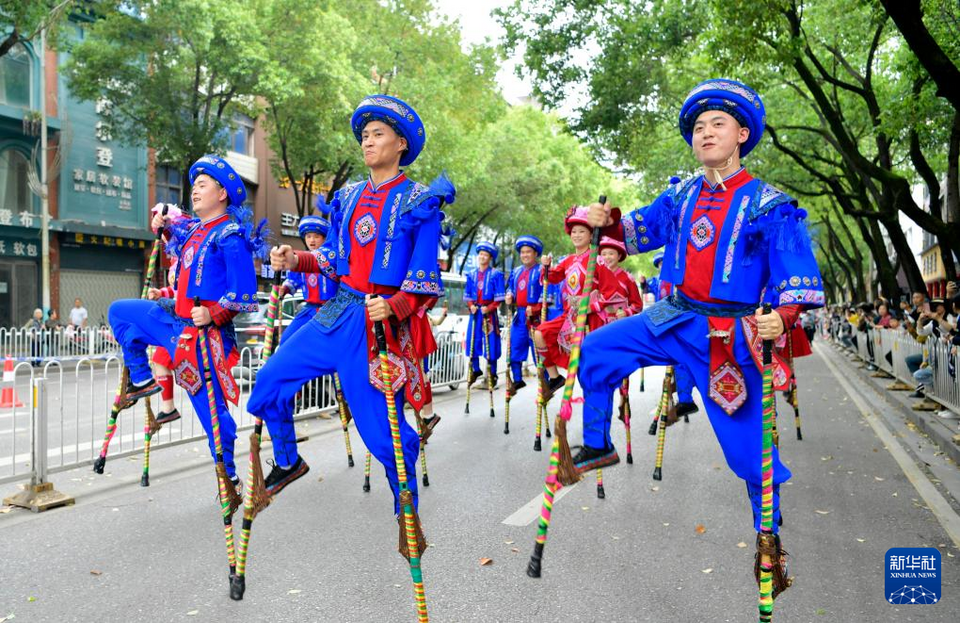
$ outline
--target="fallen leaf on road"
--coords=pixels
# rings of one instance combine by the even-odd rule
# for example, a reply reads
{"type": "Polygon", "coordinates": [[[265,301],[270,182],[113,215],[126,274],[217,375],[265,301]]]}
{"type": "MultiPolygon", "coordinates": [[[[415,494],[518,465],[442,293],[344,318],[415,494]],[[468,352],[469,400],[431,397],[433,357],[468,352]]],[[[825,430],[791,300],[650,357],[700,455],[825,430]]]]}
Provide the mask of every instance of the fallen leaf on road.
{"type": "Polygon", "coordinates": [[[894,492],[892,495],[892,497],[898,497],[898,492],[894,492]]]}
{"type": "Polygon", "coordinates": [[[747,546],[747,544],[746,543],[741,541],[737,545],[738,548],[746,548],[747,546]]]}
{"type": "Polygon", "coordinates": [[[591,508],[588,506],[582,506],[580,510],[587,511],[591,508]]]}
{"type": "Polygon", "coordinates": [[[102,572],[98,570],[91,570],[90,573],[91,575],[98,576],[102,575],[102,572]]]}
{"type": "Polygon", "coordinates": [[[703,534],[707,531],[706,530],[705,526],[702,524],[697,524],[695,528],[695,531],[699,534],[703,534]]]}
{"type": "Polygon", "coordinates": [[[886,478],[879,477],[875,477],[875,480],[879,482],[883,482],[885,479],[886,478]]]}
{"type": "Polygon", "coordinates": [[[394,584],[394,587],[397,588],[401,588],[401,585],[399,584],[394,584]]]}
{"type": "Polygon", "coordinates": [[[0,514],[6,514],[12,511],[12,507],[6,506],[1,508],[0,509],[0,514]]]}
{"type": "Polygon", "coordinates": [[[665,526],[665,527],[670,525],[670,523],[669,522],[665,522],[664,521],[663,526],[665,526]]]}
{"type": "Polygon", "coordinates": [[[0,623],[4,623],[5,621],[9,621],[15,618],[15,614],[11,613],[6,616],[2,617],[0,617],[0,623]]]}
{"type": "Polygon", "coordinates": [[[300,589],[290,589],[288,592],[288,594],[298,594],[302,592],[302,590],[300,589]]]}
{"type": "Polygon", "coordinates": [[[859,538],[856,539],[856,540],[861,543],[865,542],[865,539],[859,538]]]}
{"type": "Polygon", "coordinates": [[[818,509],[814,511],[818,514],[825,515],[826,515],[830,513],[830,511],[820,510],[818,509]]]}
{"type": "Polygon", "coordinates": [[[651,492],[652,491],[655,492],[659,491],[659,486],[654,486],[656,485],[650,487],[651,492]]]}
{"type": "Polygon", "coordinates": [[[27,600],[29,602],[34,602],[38,599],[34,596],[29,596],[27,600]]]}
{"type": "Polygon", "coordinates": [[[503,543],[510,545],[514,544],[514,541],[512,540],[507,540],[503,543]]]}
{"type": "Polygon", "coordinates": [[[833,459],[834,458],[830,455],[822,457],[821,456],[821,461],[828,461],[833,459]]]}
{"type": "Polygon", "coordinates": [[[519,551],[519,549],[514,547],[515,548],[511,548],[511,551],[515,553],[518,553],[519,551]]]}
{"type": "Polygon", "coordinates": [[[712,573],[713,569],[712,568],[702,569],[702,573],[707,574],[708,574],[712,573]]]}
{"type": "Polygon", "coordinates": [[[480,566],[488,566],[492,564],[493,563],[493,559],[484,557],[480,559],[480,566]]]}
{"type": "Polygon", "coordinates": [[[186,613],[188,617],[189,616],[194,616],[198,614],[200,612],[197,610],[191,610],[186,613]]]}

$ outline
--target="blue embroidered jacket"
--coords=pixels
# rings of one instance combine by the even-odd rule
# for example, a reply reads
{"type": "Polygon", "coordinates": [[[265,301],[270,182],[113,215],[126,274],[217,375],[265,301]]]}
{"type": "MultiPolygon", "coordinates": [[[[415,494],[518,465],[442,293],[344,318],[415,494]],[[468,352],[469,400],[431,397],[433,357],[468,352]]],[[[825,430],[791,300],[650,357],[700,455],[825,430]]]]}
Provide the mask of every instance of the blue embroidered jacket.
{"type": "Polygon", "coordinates": [[[202,224],[196,218],[185,222],[187,229],[179,231],[174,230],[171,242],[166,248],[178,259],[176,273],[176,283],[180,284],[180,272],[185,269],[191,271],[187,291],[183,294],[189,301],[197,296],[206,301],[216,301],[222,308],[238,312],[256,311],[258,307],[256,273],[253,260],[254,249],[247,230],[248,226],[241,226],[231,217],[216,224],[208,231],[194,255],[190,259],[181,257],[182,246],[202,224]]]}
{"type": "MultiPolygon", "coordinates": [[[[403,292],[437,297],[443,293],[437,256],[442,214],[439,208],[443,195],[420,183],[405,179],[388,191],[376,233],[374,262],[370,272],[369,281],[374,284],[398,288],[403,292]]],[[[348,260],[354,237],[349,225],[362,193],[368,181],[364,181],[344,186],[338,191],[330,205],[331,234],[319,250],[312,252],[318,261],[321,272],[334,279],[350,274],[348,260]]]]}
{"type": "Polygon", "coordinates": [[[300,290],[303,294],[305,302],[316,305],[321,304],[333,298],[336,294],[338,287],[338,282],[324,274],[316,273],[309,273],[289,272],[284,282],[284,286],[292,293],[300,290]]]}
{"type": "MultiPolygon", "coordinates": [[[[530,269],[526,286],[526,299],[528,304],[533,305],[541,302],[542,294],[543,290],[541,282],[541,275],[542,265],[538,263],[530,269]]],[[[521,265],[513,269],[507,282],[506,291],[516,297],[517,283],[520,274],[525,268],[521,265]]]]}
{"type": "MultiPolygon", "coordinates": [[[[487,304],[491,302],[502,302],[505,297],[504,277],[502,271],[489,266],[485,273],[482,295],[480,299],[480,304],[487,304]]],[[[463,299],[464,301],[476,303],[478,290],[477,281],[479,269],[470,270],[466,275],[466,281],[463,299]]]]}
{"type": "MultiPolygon", "coordinates": [[[[798,304],[808,308],[823,306],[824,302],[822,279],[811,246],[805,223],[806,212],[798,208],[796,200],[758,179],[753,179],[735,191],[728,214],[718,234],[718,245],[710,289],[711,298],[735,303],[759,304],[764,287],[769,283],[773,289],[770,297],[776,305],[798,304]]],[[[692,213],[703,183],[703,175],[683,181],[676,181],[651,204],[621,217],[628,254],[642,253],[665,247],[660,278],[676,287],[683,284],[692,213]]]]}

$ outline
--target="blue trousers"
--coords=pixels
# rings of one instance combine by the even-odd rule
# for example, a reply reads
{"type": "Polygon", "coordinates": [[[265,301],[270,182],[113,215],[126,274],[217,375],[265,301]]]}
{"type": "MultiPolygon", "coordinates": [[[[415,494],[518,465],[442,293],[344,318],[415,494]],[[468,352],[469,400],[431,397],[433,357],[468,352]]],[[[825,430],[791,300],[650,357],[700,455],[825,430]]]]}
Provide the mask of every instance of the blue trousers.
{"type": "MultiPolygon", "coordinates": [[[[278,465],[289,465],[295,462],[298,454],[293,421],[294,398],[305,382],[326,374],[339,373],[345,400],[351,405],[353,418],[364,444],[383,466],[395,498],[395,511],[399,512],[398,504],[399,486],[385,398],[369,381],[368,349],[366,337],[366,312],[363,304],[349,304],[330,328],[325,326],[316,317],[292,334],[286,343],[274,353],[261,370],[248,403],[248,411],[264,420],[270,434],[278,465]]],[[[416,504],[418,500],[416,466],[419,450],[419,436],[403,417],[403,391],[399,390],[395,396],[408,483],[416,504]]]]}
{"type": "MultiPolygon", "coordinates": [[[[125,364],[129,371],[131,380],[137,384],[147,380],[152,376],[146,349],[149,345],[165,348],[174,359],[176,346],[182,330],[186,323],[172,316],[153,301],[128,299],[115,301],[110,306],[108,316],[114,335],[122,349],[125,364]]],[[[234,445],[236,437],[236,425],[231,415],[218,382],[213,383],[219,423],[222,450],[227,473],[232,479],[236,474],[234,459],[234,445]]],[[[205,388],[201,387],[200,391],[189,397],[195,412],[207,435],[211,455],[216,459],[208,397],[205,388]]],[[[197,340],[197,359],[201,373],[204,377],[208,376],[204,370],[203,359],[197,340]]],[[[225,338],[224,350],[228,353],[236,346],[225,338]]]]}
{"type": "Polygon", "coordinates": [[[319,304],[308,303],[300,310],[288,326],[283,331],[281,335],[280,345],[284,344],[300,329],[312,319],[320,308],[319,304]]]}
{"type": "MultiPolygon", "coordinates": [[[[501,341],[499,331],[495,330],[498,325],[494,324],[494,330],[487,337],[487,351],[484,350],[484,342],[481,315],[479,311],[470,316],[467,331],[465,344],[466,354],[470,357],[473,370],[480,371],[479,359],[488,355],[492,373],[497,374],[497,362],[501,355],[501,341]]],[[[493,322],[492,318],[487,318],[488,325],[493,322]]]]}
{"type": "Polygon", "coordinates": [[[692,394],[694,383],[693,376],[686,366],[682,364],[675,365],[675,376],[678,399],[679,402],[693,402],[692,394]]]}
{"type": "MultiPolygon", "coordinates": [[[[584,394],[584,444],[596,448],[611,447],[610,429],[614,392],[622,380],[637,368],[680,363],[686,366],[704,399],[705,409],[728,465],[735,474],[746,482],[754,513],[755,526],[759,531],[762,439],[762,378],[751,356],[740,323],[735,323],[734,355],[745,378],[748,399],[731,417],[709,397],[709,350],[706,338],[708,331],[707,317],[688,311],[676,324],[656,335],[645,313],[620,320],[588,334],[582,347],[579,378],[584,394]]],[[[777,448],[773,448],[775,529],[779,508],[779,484],[790,479],[791,473],[781,462],[777,448]]]]}
{"type": "Polygon", "coordinates": [[[527,326],[526,307],[518,307],[513,319],[510,329],[510,362],[512,377],[515,381],[522,379],[522,365],[527,361],[528,355],[532,353],[535,362],[536,360],[536,351],[527,326]]]}

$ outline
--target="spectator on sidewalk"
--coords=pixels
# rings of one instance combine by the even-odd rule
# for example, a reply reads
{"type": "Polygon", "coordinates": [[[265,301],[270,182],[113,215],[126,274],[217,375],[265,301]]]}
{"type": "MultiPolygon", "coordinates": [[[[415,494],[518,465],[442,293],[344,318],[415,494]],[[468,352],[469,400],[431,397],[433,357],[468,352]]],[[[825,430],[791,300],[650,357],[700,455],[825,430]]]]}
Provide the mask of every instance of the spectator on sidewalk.
{"type": "Polygon", "coordinates": [[[63,324],[60,320],[57,309],[50,309],[48,317],[44,324],[44,326],[47,331],[46,340],[47,354],[51,354],[56,357],[59,353],[59,345],[62,338],[62,334],[63,324]]]}
{"type": "Polygon", "coordinates": [[[23,327],[28,331],[31,344],[31,356],[33,359],[33,365],[39,365],[41,361],[41,354],[43,337],[42,333],[44,326],[42,309],[38,308],[34,310],[32,316],[23,327]]]}
{"type": "Polygon", "coordinates": [[[70,324],[77,328],[77,329],[86,328],[87,324],[88,314],[87,309],[83,306],[81,298],[77,297],[74,302],[74,306],[70,311],[70,324]]]}

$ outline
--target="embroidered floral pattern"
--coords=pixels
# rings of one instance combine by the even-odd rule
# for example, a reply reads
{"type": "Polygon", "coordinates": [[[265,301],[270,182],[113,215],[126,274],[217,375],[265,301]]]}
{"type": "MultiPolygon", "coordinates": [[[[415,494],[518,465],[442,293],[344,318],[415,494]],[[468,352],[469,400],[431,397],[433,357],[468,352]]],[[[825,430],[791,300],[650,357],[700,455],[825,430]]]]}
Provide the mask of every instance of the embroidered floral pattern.
{"type": "MultiPolygon", "coordinates": [[[[679,223],[684,223],[687,211],[690,205],[694,193],[692,192],[696,185],[692,184],[689,188],[680,212],[679,219],[679,223]]],[[[675,263],[674,268],[679,270],[679,260],[682,244],[678,243],[675,250],[675,263]]]]}
{"type": "Polygon", "coordinates": [[[376,237],[377,229],[377,225],[375,219],[368,213],[356,221],[354,228],[354,236],[361,246],[365,246],[376,237]]]}
{"type": "Polygon", "coordinates": [[[703,214],[691,226],[690,235],[691,241],[695,248],[700,251],[707,247],[714,241],[716,230],[715,226],[710,220],[707,215],[703,214]]]}
{"type": "Polygon", "coordinates": [[[806,289],[795,289],[793,290],[787,290],[781,293],[779,297],[779,305],[794,304],[801,303],[799,304],[821,305],[825,304],[825,296],[823,291],[806,289]]]}

